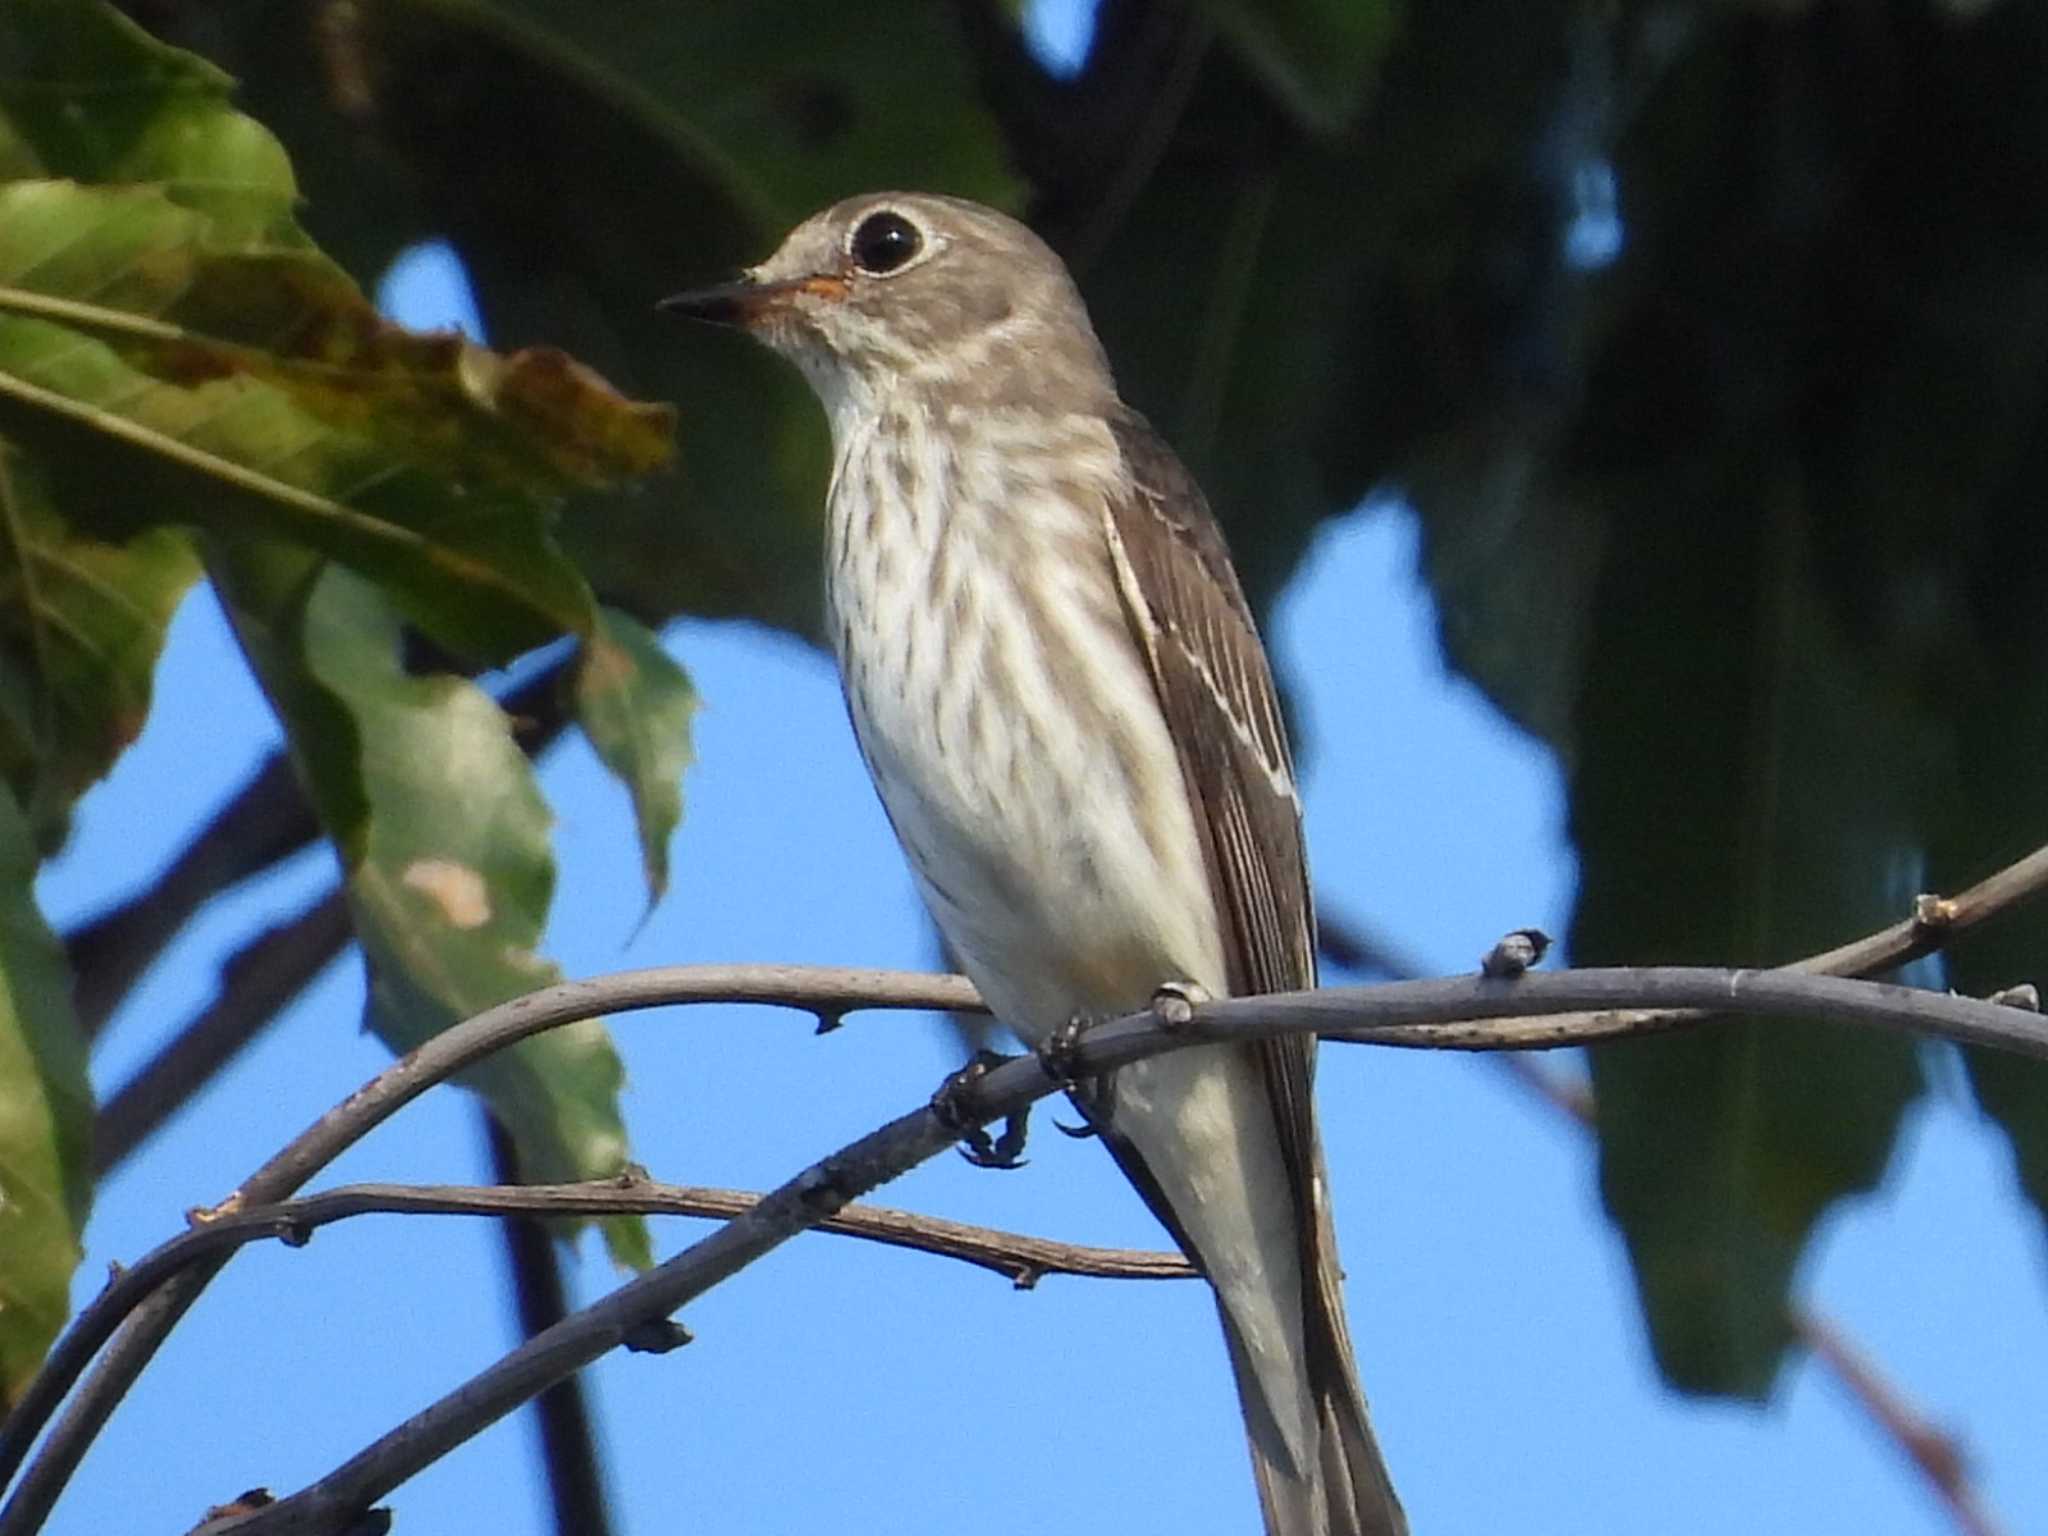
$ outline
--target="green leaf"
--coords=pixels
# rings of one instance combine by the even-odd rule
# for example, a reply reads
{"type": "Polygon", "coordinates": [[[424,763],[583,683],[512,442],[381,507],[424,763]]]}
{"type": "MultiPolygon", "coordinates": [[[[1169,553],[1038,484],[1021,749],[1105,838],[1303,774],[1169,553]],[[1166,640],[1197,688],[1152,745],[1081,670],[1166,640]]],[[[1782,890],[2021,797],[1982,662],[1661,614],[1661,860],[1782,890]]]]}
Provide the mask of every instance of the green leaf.
{"type": "MultiPolygon", "coordinates": [[[[1928,741],[1885,680],[1871,675],[1810,594],[1796,507],[1712,474],[1663,484],[1658,519],[1614,519],[1597,592],[1577,721],[1581,744],[1570,809],[1583,874],[1570,939],[1573,963],[1779,963],[1883,926],[1909,907],[1913,892],[1915,787],[1928,761],[1928,741]]],[[[1762,1397],[1773,1383],[1786,1341],[1784,1296],[1815,1222],[1833,1200],[1871,1188],[1884,1171],[1903,1111],[1922,1087],[1913,1046],[1853,1030],[1758,1020],[1593,1054],[1604,1198],[1629,1244],[1660,1368],[1681,1388],[1762,1397]]],[[[1754,473],[1731,445],[1722,473],[1754,473]]]]}
{"type": "Polygon", "coordinates": [[[675,156],[758,216],[763,234],[774,238],[810,212],[851,193],[897,185],[907,163],[915,166],[922,187],[1016,200],[1016,184],[949,17],[925,7],[821,6],[806,0],[714,0],[680,16],[666,0],[616,0],[599,10],[538,0],[438,0],[442,17],[548,68],[561,87],[581,86],[644,124],[675,156]],[[759,67],[742,71],[730,67],[740,57],[759,67]]]}
{"type": "Polygon", "coordinates": [[[618,610],[605,609],[584,647],[576,669],[576,703],[579,721],[602,762],[625,784],[634,806],[651,906],[665,893],[669,871],[668,843],[682,816],[681,777],[693,759],[691,728],[699,700],[687,676],[662,647],[658,636],[618,610]]]}
{"type": "Polygon", "coordinates": [[[162,527],[117,540],[96,538],[69,526],[56,509],[40,466],[0,444],[0,769],[46,849],[59,843],[69,807],[137,735],[149,711],[154,670],[171,616],[198,573],[198,563],[184,535],[162,527]]]}
{"type": "Polygon", "coordinates": [[[1400,9],[1390,0],[1206,0],[1204,8],[1236,49],[1270,85],[1276,95],[1312,129],[1335,133],[1356,116],[1400,25],[1400,9]]]}
{"type": "Polygon", "coordinates": [[[154,42],[110,10],[78,0],[27,0],[0,13],[0,110],[17,146],[36,163],[0,186],[0,431],[43,466],[48,495],[65,517],[104,537],[125,536],[139,523],[182,523],[303,543],[353,563],[407,598],[414,621],[461,654],[493,661],[589,623],[589,594],[549,539],[547,520],[564,490],[644,474],[667,459],[671,412],[622,400],[592,374],[548,349],[498,357],[452,336],[414,336],[387,324],[291,220],[297,189],[282,151],[263,129],[228,106],[228,80],[202,61],[154,42]],[[128,492],[109,505],[110,480],[128,492]]]}
{"type": "Polygon", "coordinates": [[[604,598],[652,622],[678,612],[744,616],[815,637],[819,629],[819,516],[830,463],[822,417],[800,378],[748,341],[654,316],[660,297],[762,259],[797,218],[838,197],[886,184],[935,188],[1017,208],[1021,186],[952,11],[923,5],[820,6],[809,0],[714,0],[681,8],[656,0],[590,5],[372,2],[313,13],[297,7],[241,7],[213,30],[261,113],[285,132],[310,194],[307,223],[328,247],[382,251],[446,234],[460,249],[491,337],[508,346],[544,339],[596,360],[638,392],[681,401],[679,475],[655,495],[579,499],[562,522],[561,541],[604,598]],[[507,101],[518,101],[523,155],[500,154],[507,101]],[[338,156],[332,142],[368,135],[375,154],[338,156]],[[311,59],[332,64],[325,78],[308,78],[311,59]]]}
{"type": "MultiPolygon", "coordinates": [[[[351,573],[291,551],[227,554],[214,568],[233,618],[265,687],[288,724],[290,745],[323,819],[342,848],[351,907],[370,973],[369,1025],[396,1051],[408,1050],[463,1018],[559,978],[537,951],[555,881],[548,810],[502,710],[474,683],[450,675],[408,676],[401,664],[399,619],[373,587],[351,573]]],[[[536,1180],[603,1178],[625,1167],[628,1146],[617,1103],[624,1072],[602,1024],[590,1022],[548,1032],[494,1056],[464,1075],[514,1137],[524,1176],[536,1180]]],[[[611,1250],[622,1263],[645,1264],[649,1250],[643,1222],[621,1219],[604,1224],[611,1250]]]]}
{"type": "Polygon", "coordinates": [[[188,523],[239,536],[281,537],[332,553],[407,594],[415,620],[463,654],[499,659],[587,623],[588,593],[546,536],[546,512],[567,483],[651,468],[666,452],[666,413],[629,405],[557,353],[530,352],[504,360],[452,337],[412,337],[381,322],[344,278],[317,256],[262,244],[219,251],[213,226],[154,188],[87,188],[54,181],[0,186],[0,285],[0,331],[0,429],[39,463],[55,504],[107,528],[137,521],[188,523]],[[111,507],[94,491],[112,476],[129,492],[111,507]]]}
{"type": "Polygon", "coordinates": [[[1199,155],[1171,159],[1151,178],[1099,261],[1086,267],[1084,292],[1126,398],[1149,416],[1190,465],[1231,537],[1234,556],[1252,604],[1262,613],[1290,575],[1322,520],[1366,488],[1363,484],[1332,485],[1319,442],[1350,409],[1342,351],[1362,263],[1365,210],[1349,194],[1361,169],[1348,155],[1316,153],[1272,175],[1257,167],[1216,165],[1199,155]],[[1191,227],[1209,227],[1214,239],[1188,240],[1191,227]]]}
{"type": "Polygon", "coordinates": [[[82,1039],[70,1007],[71,978],[60,946],[33,902],[31,883],[37,856],[25,821],[11,796],[0,789],[0,1412],[15,1402],[69,1314],[69,1286],[82,1252],[79,1239],[90,1201],[88,1145],[93,1109],[82,1039]]]}

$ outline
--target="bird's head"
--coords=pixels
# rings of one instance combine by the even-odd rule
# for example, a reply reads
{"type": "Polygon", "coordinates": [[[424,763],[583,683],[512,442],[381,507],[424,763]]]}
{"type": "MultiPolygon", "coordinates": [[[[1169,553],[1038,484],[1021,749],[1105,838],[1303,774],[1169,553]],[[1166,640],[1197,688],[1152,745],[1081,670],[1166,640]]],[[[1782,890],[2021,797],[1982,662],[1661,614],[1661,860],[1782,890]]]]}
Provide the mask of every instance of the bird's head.
{"type": "Polygon", "coordinates": [[[1077,291],[1059,257],[1025,225],[977,203],[929,194],[884,192],[847,199],[810,217],[793,229],[773,255],[730,284],[681,294],[663,302],[663,310],[744,329],[799,365],[830,409],[844,403],[869,402],[907,380],[950,386],[961,400],[998,405],[1033,379],[1061,373],[1108,388],[1108,370],[1077,291]]]}

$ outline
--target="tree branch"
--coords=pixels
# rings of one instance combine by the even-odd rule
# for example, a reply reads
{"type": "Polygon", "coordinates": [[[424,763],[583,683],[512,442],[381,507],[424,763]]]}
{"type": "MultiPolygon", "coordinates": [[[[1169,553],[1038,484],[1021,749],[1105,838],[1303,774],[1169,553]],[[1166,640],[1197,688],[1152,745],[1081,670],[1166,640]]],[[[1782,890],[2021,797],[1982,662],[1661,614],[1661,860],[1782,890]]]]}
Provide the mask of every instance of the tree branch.
{"type": "MultiPolygon", "coordinates": [[[[1438,1048],[1499,1049],[1576,1043],[1575,1032],[1541,1016],[1601,1010],[1595,1038],[1615,1038],[1607,1019],[1615,1007],[1642,1006],[1831,1018],[2018,1050],[2048,1059],[2048,1034],[2038,1018],[2007,1007],[1898,987],[1799,974],[1674,968],[1525,975],[1514,979],[1470,977],[1202,1003],[1169,1021],[1147,1011],[1091,1029],[1070,1067],[1077,1077],[1095,1077],[1152,1055],[1206,1041],[1243,1041],[1314,1027],[1349,1038],[1438,1048]]],[[[995,1067],[953,1094],[950,1114],[920,1108],[813,1166],[700,1243],[540,1335],[304,1492],[254,1516],[248,1530],[329,1530],[512,1408],[866,1192],[938,1153],[970,1125],[1016,1114],[1058,1087],[1030,1056],[995,1067]]],[[[747,1000],[793,1004],[830,1017],[859,1006],[960,1007],[973,995],[962,979],[775,967],[690,967],[562,984],[489,1011],[439,1036],[373,1080],[252,1177],[222,1214],[286,1193],[356,1138],[439,1079],[516,1039],[576,1018],[682,1001],[747,1000]]],[[[216,1263],[171,1281],[137,1314],[0,1519],[0,1531],[33,1530],[89,1437],[147,1354],[122,1346],[142,1330],[142,1350],[154,1350],[163,1320],[149,1314],[166,1296],[188,1306],[216,1263]]]]}
{"type": "Polygon", "coordinates": [[[267,928],[240,947],[222,966],[220,987],[214,999],[106,1100],[93,1120],[92,1155],[95,1177],[104,1176],[154,1132],[246,1045],[346,947],[354,934],[345,895],[335,888],[295,917],[267,928]]]}
{"type": "MultiPolygon", "coordinates": [[[[172,1240],[122,1276],[118,1286],[132,1306],[170,1274],[209,1255],[270,1238],[301,1245],[320,1226],[366,1214],[587,1217],[623,1214],[731,1218],[747,1213],[762,1197],[755,1192],[657,1183],[634,1171],[612,1180],[553,1185],[471,1186],[353,1185],[227,1217],[172,1240]]],[[[995,1273],[1026,1290],[1048,1275],[1147,1280],[1196,1279],[1199,1272],[1179,1253],[1077,1245],[886,1208],[855,1204],[816,1224],[816,1230],[959,1260],[995,1273]]],[[[2001,1536],[1968,1480],[1963,1456],[1952,1438],[1921,1416],[1827,1320],[1798,1307],[1789,1312],[1797,1335],[1905,1451],[1939,1493],[1965,1536],[2001,1536]]],[[[112,1287],[94,1307],[122,1301],[112,1287]]]]}
{"type": "MultiPolygon", "coordinates": [[[[556,1536],[611,1536],[609,1503],[583,1383],[573,1375],[555,1383],[533,1401],[556,1536]]],[[[529,1338],[564,1318],[570,1307],[554,1236],[545,1222],[530,1214],[508,1212],[501,1224],[506,1264],[515,1300],[520,1339],[529,1338]]],[[[515,1186],[521,1176],[513,1139],[487,1107],[479,1106],[478,1117],[484,1130],[494,1179],[502,1186],[515,1186]]]]}
{"type": "MultiPolygon", "coordinates": [[[[305,1180],[398,1108],[455,1071],[529,1033],[597,1014],[685,1002],[754,1002],[792,1006],[814,1014],[828,1028],[846,1011],[870,1006],[979,1009],[979,999],[965,978],[840,969],[770,966],[708,966],[562,985],[510,1002],[451,1029],[388,1068],[244,1181],[226,1207],[272,1203],[293,1194],[305,1180]],[[665,988],[649,982],[663,976],[672,984],[665,988]]],[[[37,1531],[100,1428],[171,1330],[225,1261],[212,1259],[152,1287],[54,1425],[38,1456],[0,1512],[0,1536],[37,1531]]],[[[102,1341],[87,1342],[76,1322],[58,1341],[0,1429],[0,1487],[10,1483],[41,1432],[91,1362],[102,1341]]]]}
{"type": "MultiPolygon", "coordinates": [[[[1148,1048],[1317,1026],[1335,1038],[1430,1048],[1504,1050],[1549,1048],[1685,1027],[1726,1011],[1832,1016],[2048,1057],[2048,1034],[2012,1007],[1797,973],[1666,968],[1429,982],[1209,1003],[1148,1048]]],[[[396,1064],[319,1121],[242,1185],[222,1211],[282,1200],[339,1152],[433,1083],[520,1037],[579,1018],[675,1003],[748,1001],[800,1007],[831,1028],[844,1012],[869,1006],[969,1011],[982,1007],[965,978],[797,967],[713,966],[641,972],[548,988],[456,1026],[396,1064]]],[[[218,1268],[218,1258],[165,1282],[140,1306],[53,1430],[0,1516],[0,1536],[34,1532],[114,1406],[218,1268]]],[[[1914,917],[1867,942],[1896,960],[1920,953],[2048,884],[2048,849],[2042,849],[1950,901],[1922,898],[1914,917]]],[[[0,1430],[0,1478],[10,1478],[95,1351],[73,1326],[0,1430]]],[[[1096,1073],[1124,1063],[1132,1029],[1142,1032],[1157,1022],[1139,1014],[1092,1032],[1082,1067],[1096,1073]]],[[[1041,1085],[1018,1105],[1052,1090],[1032,1063],[1041,1085]]],[[[990,1118],[1011,1111],[985,1099],[990,1118]]]]}
{"type": "Polygon", "coordinates": [[[197,911],[219,893],[296,853],[318,835],[318,826],[283,752],[273,752],[236,794],[197,831],[148,888],[93,917],[68,933],[64,941],[75,978],[74,1003],[86,1039],[95,1038],[129,990],[197,911]]]}
{"type": "MultiPolygon", "coordinates": [[[[1923,895],[1916,899],[1912,915],[1876,933],[1775,969],[1781,973],[1850,977],[1885,972],[1932,954],[1972,927],[2048,889],[2048,846],[2043,846],[1954,897],[1923,895]]],[[[1553,1042],[1533,1038],[1519,1045],[1457,1047],[1472,1049],[1545,1049],[1554,1044],[1591,1044],[1697,1025],[1715,1016],[1712,1009],[1629,1009],[1552,1017],[1542,1030],[1561,1030],[1572,1038],[1553,1042]]],[[[1412,979],[1390,968],[1394,953],[1360,940],[1357,951],[1401,979],[1412,979]]],[[[1340,923],[1335,925],[1339,947],[1351,936],[1340,923]]],[[[1341,947],[1332,956],[1345,964],[1341,947]]]]}
{"type": "MultiPolygon", "coordinates": [[[[619,1215],[676,1216],[728,1220],[744,1215],[763,1199],[759,1192],[659,1183],[635,1169],[614,1179],[550,1185],[457,1186],[368,1183],[345,1186],[200,1222],[117,1273],[72,1325],[89,1351],[106,1341],[129,1313],[180,1272],[224,1257],[249,1244],[271,1240],[302,1247],[320,1227],[367,1215],[420,1215],[552,1218],[583,1218],[619,1215]]],[[[1046,1275],[1128,1279],[1191,1279],[1196,1272],[1181,1255],[1168,1252],[1091,1247],[1011,1233],[890,1208],[854,1205],[816,1224],[818,1230],[969,1262],[1028,1290],[1046,1275]]]]}
{"type": "Polygon", "coordinates": [[[1796,1306],[1788,1310],[1794,1329],[1816,1358],[1825,1363],[1850,1393],[1892,1439],[1906,1450],[1966,1536],[2001,1536],[1997,1526],[1969,1481],[1964,1458],[1954,1439],[1921,1416],[1827,1320],[1796,1306]]]}
{"type": "MultiPolygon", "coordinates": [[[[1794,1332],[1928,1482],[1964,1536],[2000,1536],[1995,1522],[1968,1477],[1966,1461],[1954,1438],[1928,1422],[1829,1319],[1803,1308],[1789,1305],[1786,1312],[1794,1332]]],[[[1830,974],[1858,975],[1895,968],[1933,951],[1970,926],[2037,892],[2048,880],[2048,849],[2041,849],[1952,898],[1920,896],[1911,917],[1867,937],[1797,962],[1796,968],[1830,974]]],[[[1493,1057],[1525,1089],[1588,1132],[1597,1127],[1596,1107],[1590,1086],[1545,1069],[1525,1055],[1503,1054],[1493,1057]]],[[[1326,956],[1342,966],[1374,969],[1396,978],[1416,974],[1389,949],[1324,911],[1319,932],[1326,956]]]]}

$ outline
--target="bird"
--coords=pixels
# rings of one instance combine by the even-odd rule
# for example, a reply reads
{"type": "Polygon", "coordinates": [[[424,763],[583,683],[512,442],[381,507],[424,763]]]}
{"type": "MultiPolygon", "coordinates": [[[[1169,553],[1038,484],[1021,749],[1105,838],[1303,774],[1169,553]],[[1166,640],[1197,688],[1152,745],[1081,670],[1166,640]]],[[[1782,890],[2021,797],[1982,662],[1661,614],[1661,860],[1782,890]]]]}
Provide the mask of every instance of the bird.
{"type": "MultiPolygon", "coordinates": [[[[1270,665],[1217,523],[1196,481],[1160,435],[1122,399],[1076,284],[1059,256],[1028,226],[987,206],[936,194],[882,191],[840,201],[797,224],[770,257],[732,281],[666,299],[664,310],[742,329],[796,365],[825,409],[834,451],[825,515],[825,616],[856,741],[929,913],[993,1015],[1041,1049],[1079,1022],[1143,1009],[1163,987],[1216,996],[1292,991],[1316,984],[1315,931],[1296,776],[1270,665]]],[[[1090,1125],[1215,1293],[1268,1536],[1404,1536],[1408,1525],[1374,1436],[1354,1361],[1313,1096],[1314,1039],[1299,1035],[1252,1044],[1205,1044],[1145,1060],[1072,1094],[1090,1125]]]]}

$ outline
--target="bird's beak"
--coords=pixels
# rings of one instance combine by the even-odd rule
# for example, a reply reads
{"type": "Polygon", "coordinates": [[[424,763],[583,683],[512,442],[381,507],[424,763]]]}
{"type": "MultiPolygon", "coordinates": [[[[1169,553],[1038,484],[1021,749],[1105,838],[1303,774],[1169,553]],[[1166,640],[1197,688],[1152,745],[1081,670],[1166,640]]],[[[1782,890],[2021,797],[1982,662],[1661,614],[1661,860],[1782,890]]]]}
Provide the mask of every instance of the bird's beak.
{"type": "Polygon", "coordinates": [[[800,295],[834,301],[844,297],[847,287],[844,279],[829,275],[818,275],[763,283],[752,279],[685,292],[661,300],[656,308],[688,318],[719,324],[747,327],[770,315],[788,309],[800,295]]]}

